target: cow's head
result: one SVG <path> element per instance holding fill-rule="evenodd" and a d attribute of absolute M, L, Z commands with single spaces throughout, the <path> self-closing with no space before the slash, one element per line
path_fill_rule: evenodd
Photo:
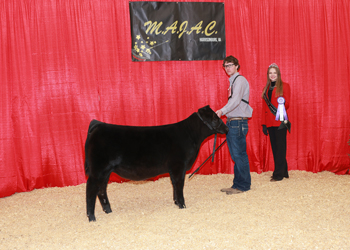
<path fill-rule="evenodd" d="M 210 107 L 209 105 L 206 106 L 199 109 L 198 108 L 198 113 L 197 113 L 199 117 L 213 132 L 213 134 L 219 133 L 220 134 L 227 134 L 229 129 L 228 128 L 224 123 Z"/>

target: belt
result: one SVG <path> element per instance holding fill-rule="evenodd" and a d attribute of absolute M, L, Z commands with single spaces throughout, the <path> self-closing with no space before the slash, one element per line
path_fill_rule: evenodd
<path fill-rule="evenodd" d="M 236 120 L 246 120 L 249 118 L 239 117 L 234 117 L 232 118 L 228 118 L 229 121 Z"/>

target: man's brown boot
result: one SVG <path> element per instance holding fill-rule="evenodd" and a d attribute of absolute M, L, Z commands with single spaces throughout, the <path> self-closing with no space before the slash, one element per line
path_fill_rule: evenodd
<path fill-rule="evenodd" d="M 236 189 L 233 188 L 231 187 L 229 188 L 224 188 L 219 191 L 223 192 L 230 192 Z"/>

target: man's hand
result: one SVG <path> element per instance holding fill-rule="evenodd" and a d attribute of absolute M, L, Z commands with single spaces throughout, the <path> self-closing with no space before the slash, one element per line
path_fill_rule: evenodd
<path fill-rule="evenodd" d="M 216 113 L 219 118 L 222 116 L 222 111 L 221 110 L 217 110 Z"/>

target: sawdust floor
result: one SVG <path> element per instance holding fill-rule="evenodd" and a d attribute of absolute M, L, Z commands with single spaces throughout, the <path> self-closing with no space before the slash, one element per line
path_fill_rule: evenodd
<path fill-rule="evenodd" d="M 301 171 L 290 171 L 290 179 L 272 183 L 270 181 L 271 172 L 259 174 L 252 173 L 252 190 L 241 194 L 227 195 L 219 191 L 222 187 L 229 187 L 234 175 L 221 174 L 208 176 L 196 175 L 190 180 L 186 179 L 184 192 L 187 209 L 178 209 L 172 202 L 172 188 L 168 177 L 162 178 L 154 182 L 150 181 L 108 184 L 108 192 L 113 212 L 107 215 L 103 212 L 99 203 L 96 204 L 96 222 L 89 223 L 85 211 L 85 184 L 62 188 L 47 188 L 24 193 L 20 193 L 0 199 L 0 249 L 165 249 L 350 249 L 350 175 L 339 176 L 329 172 L 313 173 Z"/>

